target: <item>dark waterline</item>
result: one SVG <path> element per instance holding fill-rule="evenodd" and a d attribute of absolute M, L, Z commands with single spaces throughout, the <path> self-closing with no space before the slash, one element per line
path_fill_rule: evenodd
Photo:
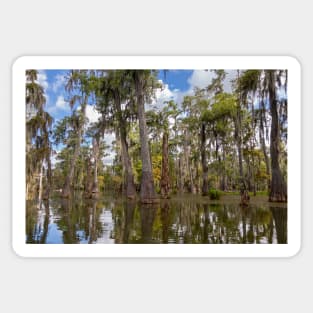
<path fill-rule="evenodd" d="M 157 205 L 143 205 L 134 201 L 122 201 L 110 197 L 102 200 L 85 200 L 79 197 L 74 200 L 52 199 L 41 203 L 27 202 L 26 209 L 26 242 L 36 244 L 85 244 L 90 243 L 114 244 L 129 243 L 133 244 L 142 243 L 159 243 L 215 244 L 243 244 L 250 243 L 259 244 L 266 243 L 270 244 L 287 243 L 287 209 L 283 207 L 277 207 L 267 204 L 252 205 L 248 207 L 241 207 L 234 202 L 221 201 L 214 203 L 205 200 L 201 197 L 179 197 L 168 200 L 163 200 Z"/>

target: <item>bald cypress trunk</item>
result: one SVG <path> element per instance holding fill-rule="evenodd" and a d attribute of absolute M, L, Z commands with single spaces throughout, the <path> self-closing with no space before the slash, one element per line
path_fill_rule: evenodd
<path fill-rule="evenodd" d="M 92 194 L 92 168 L 90 158 L 88 158 L 87 162 L 86 175 L 85 182 L 85 186 L 84 197 L 87 198 L 91 198 Z"/>
<path fill-rule="evenodd" d="M 241 136 L 242 128 L 242 120 L 241 103 L 242 99 L 240 90 L 240 86 L 239 85 L 239 90 L 238 101 L 236 110 L 235 127 L 235 135 L 237 146 L 238 155 L 239 171 L 239 185 L 241 200 L 240 204 L 244 206 L 248 205 L 249 203 L 250 198 L 248 193 L 246 184 L 245 179 L 243 173 L 243 169 L 242 148 L 242 134 Z M 237 74 L 238 80 L 239 78 L 239 71 L 238 69 Z"/>
<path fill-rule="evenodd" d="M 74 171 L 75 169 L 76 162 L 78 158 L 80 150 L 80 143 L 81 137 L 82 136 L 78 135 L 78 140 L 77 138 L 74 150 L 74 153 L 71 159 L 70 168 L 68 175 L 66 177 L 63 189 L 62 190 L 62 197 L 65 198 L 69 198 L 70 196 L 71 190 L 73 186 Z"/>
<path fill-rule="evenodd" d="M 152 169 L 148 139 L 148 134 L 147 130 L 145 113 L 144 102 L 144 83 L 141 71 L 136 71 L 134 75 L 135 87 L 137 102 L 138 110 L 138 114 L 140 134 L 141 149 L 142 171 L 142 175 L 140 191 L 140 198 L 142 203 L 154 203 L 157 197 L 155 190 L 153 179 Z"/>
<path fill-rule="evenodd" d="M 65 198 L 69 198 L 71 193 L 71 189 L 73 188 L 73 182 L 74 174 L 76 163 L 80 153 L 80 149 L 83 132 L 84 120 L 85 122 L 86 109 L 87 97 L 85 97 L 84 102 L 81 107 L 82 107 L 82 123 L 80 120 L 77 135 L 76 142 L 75 144 L 74 151 L 70 164 L 70 169 L 65 181 L 65 183 L 62 192 L 62 197 Z"/>
<path fill-rule="evenodd" d="M 97 198 L 98 196 L 99 191 L 98 186 L 98 166 L 99 148 L 99 140 L 96 136 L 94 139 L 93 137 L 93 149 L 94 167 L 93 183 L 92 188 L 92 198 Z"/>
<path fill-rule="evenodd" d="M 262 151 L 264 156 L 266 168 L 266 173 L 268 177 L 267 182 L 267 186 L 269 192 L 270 190 L 270 185 L 271 187 L 270 178 L 270 168 L 269 159 L 266 147 L 264 135 L 264 123 L 263 118 L 264 120 L 263 112 L 261 112 L 260 121 L 260 130 L 259 134 L 261 147 L 262 147 Z"/>
<path fill-rule="evenodd" d="M 276 78 L 275 71 L 269 69 L 268 73 L 269 89 L 269 99 L 270 111 L 272 120 L 271 127 L 270 144 L 271 166 L 272 173 L 271 186 L 270 192 L 269 201 L 274 202 L 287 202 L 287 188 L 283 178 L 279 164 L 279 145 L 280 141 L 279 132 L 279 119 L 277 109 L 276 89 L 275 86 L 276 82 Z"/>
<path fill-rule="evenodd" d="M 163 198 L 169 198 L 170 185 L 169 172 L 169 167 L 168 148 L 168 134 L 165 130 L 163 134 L 162 145 L 162 168 L 160 185 L 161 189 L 161 194 Z"/>
<path fill-rule="evenodd" d="M 201 129 L 201 153 L 202 173 L 203 178 L 202 189 L 202 195 L 204 196 L 208 195 L 208 169 L 206 153 L 206 129 L 205 124 L 206 123 L 202 122 Z"/>
<path fill-rule="evenodd" d="M 123 117 L 121 107 L 121 100 L 118 92 L 114 90 L 114 101 L 117 113 L 118 118 L 119 128 L 121 147 L 121 153 L 125 179 L 124 183 L 126 195 L 127 198 L 132 199 L 136 197 L 136 190 L 134 181 L 134 177 L 132 167 L 131 160 L 129 155 L 127 139 L 126 122 Z"/>

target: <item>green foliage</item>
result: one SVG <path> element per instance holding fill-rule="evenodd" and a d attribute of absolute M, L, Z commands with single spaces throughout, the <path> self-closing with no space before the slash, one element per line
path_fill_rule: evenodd
<path fill-rule="evenodd" d="M 209 196 L 211 200 L 220 200 L 221 194 L 222 194 L 221 191 L 220 191 L 216 189 L 210 189 L 209 192 Z"/>
<path fill-rule="evenodd" d="M 210 188 L 209 194 L 211 199 L 219 199 L 221 192 L 237 192 L 244 179 L 249 191 L 266 192 L 271 178 L 270 163 L 270 152 L 268 141 L 270 111 L 267 102 L 269 90 L 268 70 L 252 70 L 238 71 L 230 93 L 224 91 L 224 81 L 227 74 L 224 70 L 212 70 L 213 76 L 210 85 L 203 88 L 195 88 L 193 93 L 186 95 L 181 104 L 170 100 L 145 112 L 148 134 L 147 138 L 155 188 L 159 190 L 162 166 L 162 138 L 165 131 L 168 135 L 168 154 L 171 192 L 188 192 L 199 193 Z M 67 93 L 67 101 L 72 110 L 70 115 L 58 121 L 51 131 L 52 119 L 43 109 L 45 103 L 44 88 L 37 83 L 37 70 L 27 70 L 26 75 L 26 106 L 31 109 L 26 121 L 27 139 L 27 181 L 33 173 L 38 173 L 41 163 L 50 161 L 52 144 L 56 145 L 57 161 L 52 171 L 55 188 L 61 188 L 69 173 L 74 172 L 73 188 L 82 188 L 95 172 L 94 164 L 98 163 L 97 168 L 99 189 L 120 191 L 125 183 L 125 155 L 121 152 L 127 149 L 136 187 L 140 185 L 142 177 L 141 149 L 143 140 L 140 136 L 138 117 L 138 98 L 142 95 L 145 104 L 152 103 L 157 88 L 164 88 L 157 78 L 157 70 L 72 70 L 68 72 L 64 86 Z M 286 140 L 287 122 L 287 100 L 279 100 L 279 165 L 283 178 L 287 180 L 287 145 Z M 104 139 L 108 133 L 114 133 L 116 138 L 113 148 L 115 157 L 112 165 L 104 164 L 103 158 L 109 151 Z M 87 105 L 92 105 L 101 116 L 98 122 L 92 124 L 88 123 L 85 110 Z M 275 88 L 282 88 L 280 81 L 283 71 L 276 70 Z M 93 147 L 93 140 L 97 141 L 98 153 Z M 99 155 L 97 162 L 93 161 L 95 155 Z M 79 152 L 73 153 L 78 146 Z M 72 162 L 74 153 L 76 160 Z M 137 89 L 141 90 L 138 96 Z"/>

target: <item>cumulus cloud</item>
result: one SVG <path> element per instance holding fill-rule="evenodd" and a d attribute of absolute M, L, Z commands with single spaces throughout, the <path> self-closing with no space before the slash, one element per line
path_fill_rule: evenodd
<path fill-rule="evenodd" d="M 46 72 L 43 70 L 38 70 L 37 79 L 38 83 L 42 86 L 46 94 L 47 88 L 48 90 L 49 85 Z"/>
<path fill-rule="evenodd" d="M 153 109 L 151 108 L 161 109 L 165 106 L 168 101 L 172 100 L 176 102 L 177 98 L 177 91 L 173 90 L 170 90 L 168 84 L 163 84 L 162 80 L 158 81 L 164 86 L 162 88 L 158 88 L 155 93 L 155 98 L 153 99 L 151 104 L 147 105 L 147 109 Z"/>
<path fill-rule="evenodd" d="M 46 109 L 48 113 L 54 116 L 59 113 L 66 113 L 70 112 L 70 108 L 68 103 L 65 100 L 63 95 L 59 95 L 56 100 L 54 104 L 55 105 L 48 105 Z"/>
<path fill-rule="evenodd" d="M 202 89 L 205 88 L 212 83 L 212 79 L 215 77 L 215 73 L 210 70 L 194 70 L 191 75 L 188 79 L 189 89 L 182 91 L 178 89 L 172 89 L 170 85 L 166 84 L 161 80 L 159 80 L 163 87 L 156 90 L 155 97 L 151 103 L 146 105 L 146 110 L 156 109 L 159 110 L 165 106 L 167 101 L 173 100 L 180 107 L 183 100 L 185 96 L 194 94 L 194 89 L 198 88 Z M 232 90 L 232 81 L 236 78 L 237 70 L 225 70 L 226 76 L 224 82 L 224 91 L 230 93 Z"/>
<path fill-rule="evenodd" d="M 192 74 L 188 80 L 188 82 L 190 85 L 191 90 L 194 90 L 195 86 L 201 89 L 206 87 L 212 83 L 212 80 L 215 76 L 214 72 L 210 70 L 207 71 L 203 70 L 194 70 Z M 224 91 L 227 92 L 231 92 L 232 90 L 232 80 L 236 79 L 237 71 L 235 70 L 227 70 L 226 68 L 225 73 L 226 71 L 226 76 L 224 82 Z"/>
<path fill-rule="evenodd" d="M 101 114 L 91 105 L 87 105 L 86 108 L 86 115 L 89 121 L 89 123 L 94 123 L 98 121 L 101 116 Z"/>
<path fill-rule="evenodd" d="M 63 74 L 57 74 L 54 78 L 54 83 L 53 81 L 52 88 L 53 92 L 57 93 L 59 89 L 64 86 L 65 82 L 65 75 Z"/>
<path fill-rule="evenodd" d="M 211 82 L 214 77 L 215 76 L 213 72 L 209 71 L 201 70 L 194 70 L 191 76 L 189 77 L 188 82 L 190 86 L 191 89 L 197 88 L 196 87 L 201 89 L 207 87 Z"/>
<path fill-rule="evenodd" d="M 178 89 L 170 89 L 169 85 L 168 84 L 164 84 L 162 80 L 158 81 L 162 84 L 162 88 L 157 89 L 155 93 L 155 97 L 150 104 L 146 104 L 146 108 L 147 110 L 152 109 L 162 109 L 166 106 L 166 102 L 173 100 L 173 101 L 179 105 L 180 105 L 185 95 L 189 95 L 192 91 L 191 90 L 185 91 L 184 92 Z"/>
<path fill-rule="evenodd" d="M 69 110 L 69 105 L 65 100 L 63 95 L 61 95 L 57 97 L 57 100 L 55 106 L 56 104 L 56 109 L 59 109 L 65 111 L 69 111 L 70 109 Z"/>
<path fill-rule="evenodd" d="M 37 83 L 42 86 L 44 91 L 44 95 L 46 99 L 46 105 L 48 105 L 49 101 L 49 94 L 47 92 L 49 85 L 47 75 L 45 71 L 43 70 L 38 70 L 37 77 Z"/>
<path fill-rule="evenodd" d="M 189 85 L 189 89 L 184 91 L 177 89 L 171 89 L 168 84 L 164 84 L 162 80 L 159 80 L 163 86 L 163 88 L 157 90 L 155 94 L 155 99 L 153 99 L 152 103 L 146 106 L 147 109 L 151 109 L 155 108 L 158 109 L 162 109 L 166 105 L 165 102 L 172 100 L 180 106 L 185 96 L 194 94 L 194 88 L 205 88 L 212 83 L 212 79 L 215 77 L 215 73 L 210 70 L 194 70 L 190 76 L 187 81 Z M 232 81 L 236 76 L 236 70 L 226 70 L 226 77 L 224 81 L 224 92 L 231 92 L 232 88 Z"/>

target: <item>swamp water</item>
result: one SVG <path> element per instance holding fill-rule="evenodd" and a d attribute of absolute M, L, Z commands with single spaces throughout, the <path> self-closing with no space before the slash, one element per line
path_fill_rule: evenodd
<path fill-rule="evenodd" d="M 248 207 L 240 207 L 237 201 L 222 200 L 214 202 L 199 196 L 183 196 L 167 200 L 161 200 L 157 205 L 143 205 L 135 201 L 125 201 L 110 197 L 97 200 L 86 200 L 82 198 L 76 198 L 75 200 L 51 199 L 40 204 L 32 202 L 26 202 L 26 242 L 32 244 L 127 244 L 154 243 L 173 244 L 177 243 L 184 244 L 244 244 L 248 243 L 259 244 L 266 244 L 287 243 L 287 207 L 266 203 L 252 204 Z"/>

